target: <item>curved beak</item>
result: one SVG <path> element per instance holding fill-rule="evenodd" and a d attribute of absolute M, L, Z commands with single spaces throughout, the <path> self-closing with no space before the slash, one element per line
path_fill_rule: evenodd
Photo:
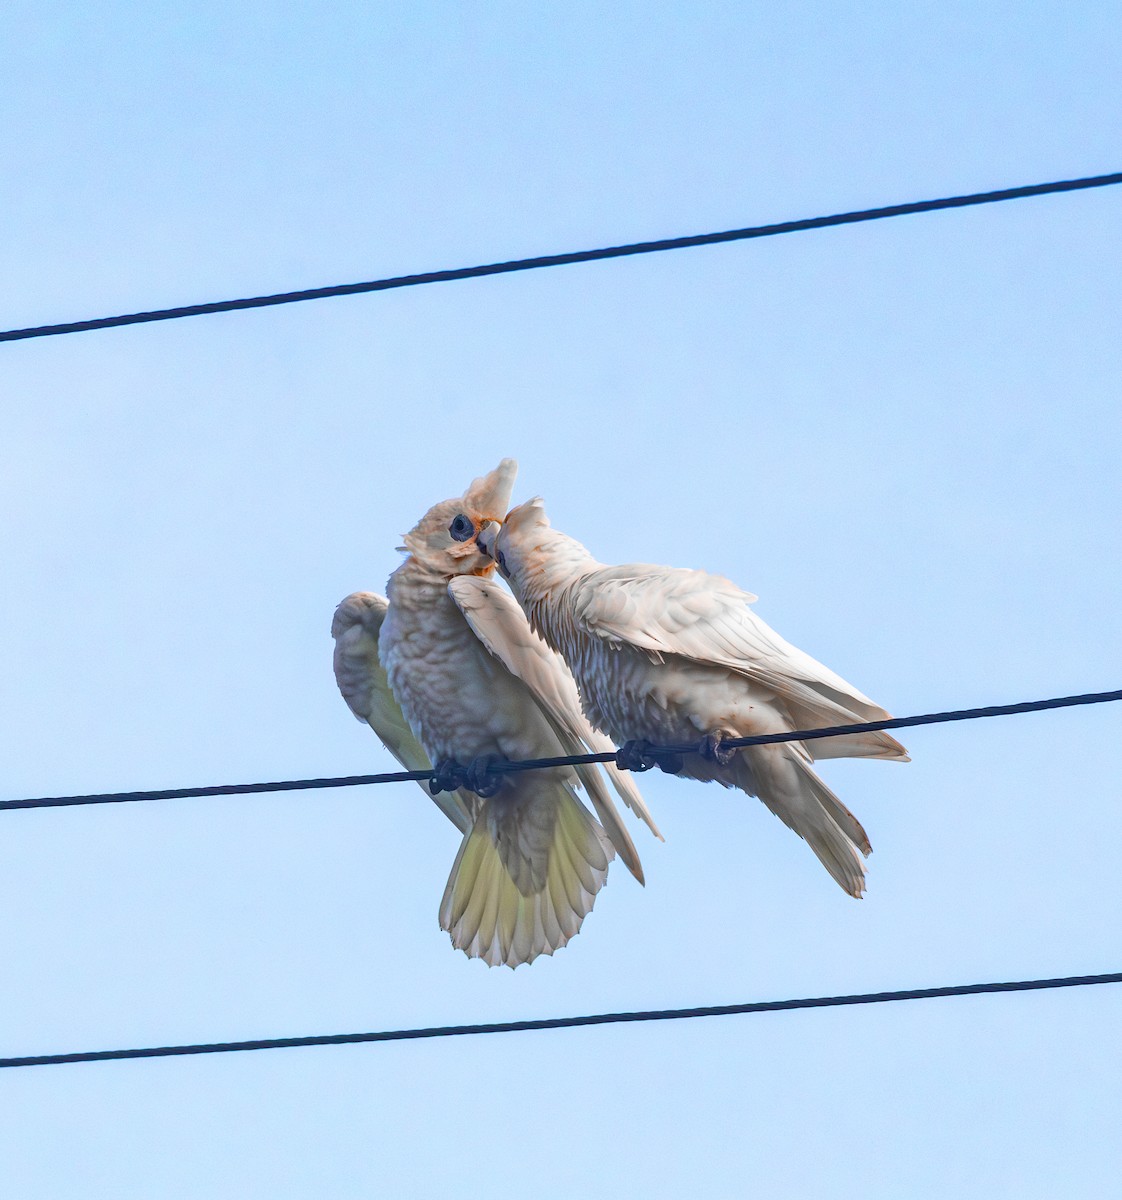
<path fill-rule="evenodd" d="M 501 528 L 501 523 L 491 518 L 482 523 L 476 536 L 475 543 L 478 550 L 487 557 L 494 558 L 494 546 Z"/>

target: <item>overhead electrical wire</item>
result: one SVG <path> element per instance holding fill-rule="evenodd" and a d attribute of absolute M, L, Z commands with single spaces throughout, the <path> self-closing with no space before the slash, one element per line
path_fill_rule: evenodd
<path fill-rule="evenodd" d="M 341 1034 L 77 1052 L 0 1058 L 0 1068 L 11 1068 L 278 1049 L 444 1038 L 478 1035 L 565 1029 L 591 1026 L 654 1022 L 796 1010 L 881 1004 L 902 1001 L 1059 989 L 1122 983 L 1122 972 L 1102 974 L 912 989 L 884 992 L 753 1002 L 728 1005 L 596 1014 L 580 1016 Z"/>
<path fill-rule="evenodd" d="M 893 205 L 723 231 L 656 240 L 406 275 L 355 283 L 323 287 L 31 327 L 0 332 L 0 343 L 272 306 L 532 270 L 753 239 L 916 214 L 1117 185 L 1122 183 L 1122 172 Z"/>
<path fill-rule="evenodd" d="M 0 342 L 13 341 L 408 287 L 737 241 L 942 210 L 1122 184 L 1122 172 L 943 198 L 745 228 L 409 275 L 356 283 L 164 309 L 0 332 Z M 1122 972 L 724 1005 L 373 1032 L 177 1045 L 0 1058 L 0 1068 L 237 1052 L 256 1050 L 413 1040 L 736 1015 L 817 1008 L 880 1004 L 898 1001 L 1082 987 L 1122 982 Z M 48 797 L 0 801 L 0 809 L 10 810 L 314 789 L 433 779 L 434 771 L 402 771 L 383 774 L 131 792 Z M 723 741 L 726 748 L 809 740 L 883 730 L 971 720 L 1122 700 L 1122 690 L 959 710 Z M 505 773 L 584 763 L 623 761 L 616 753 L 606 753 L 495 763 L 491 770 Z M 645 746 L 646 766 L 698 751 L 695 745 Z"/>
<path fill-rule="evenodd" d="M 18 799 L 0 801 L 0 810 L 30 809 L 306 790 L 431 780 L 436 773 L 433 769 L 350 776 L 156 790 Z M 945 711 L 852 724 L 722 740 L 725 749 L 794 741 L 804 741 L 876 731 L 966 721 L 1122 701 L 1122 689 L 1104 692 L 1074 695 L 1000 705 Z M 494 762 L 492 771 L 502 774 L 580 764 L 620 762 L 617 752 L 595 753 L 530 760 Z M 697 744 L 644 747 L 654 766 L 659 758 L 698 752 Z"/>

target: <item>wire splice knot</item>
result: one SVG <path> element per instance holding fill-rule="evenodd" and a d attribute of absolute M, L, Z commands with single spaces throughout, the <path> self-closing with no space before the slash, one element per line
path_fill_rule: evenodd
<path fill-rule="evenodd" d="M 635 772 L 644 772 L 656 766 L 665 773 L 674 774 L 680 773 L 684 766 L 683 756 L 677 751 L 656 746 L 644 739 L 629 739 L 615 754 L 615 764 L 619 769 Z"/>
<path fill-rule="evenodd" d="M 466 780 L 466 772 L 464 767 L 454 760 L 446 759 L 437 763 L 428 782 L 428 789 L 434 797 L 442 792 L 453 792 L 462 788 Z"/>

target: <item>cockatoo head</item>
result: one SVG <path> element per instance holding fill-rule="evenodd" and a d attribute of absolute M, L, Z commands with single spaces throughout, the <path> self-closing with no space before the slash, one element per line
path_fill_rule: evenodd
<path fill-rule="evenodd" d="M 487 521 L 501 521 L 509 504 L 517 469 L 517 462 L 507 457 L 489 474 L 475 480 L 462 496 L 436 504 L 404 538 L 405 549 L 419 561 L 447 576 L 489 573 L 495 565 L 492 559 L 480 551 L 476 541 L 479 530 Z"/>
<path fill-rule="evenodd" d="M 542 498 L 536 497 L 510 510 L 504 522 L 493 521 L 485 523 L 478 535 L 477 544 L 480 550 L 493 558 L 500 572 L 510 583 L 516 595 L 521 595 L 522 585 L 541 558 L 538 553 L 551 527 Z"/>

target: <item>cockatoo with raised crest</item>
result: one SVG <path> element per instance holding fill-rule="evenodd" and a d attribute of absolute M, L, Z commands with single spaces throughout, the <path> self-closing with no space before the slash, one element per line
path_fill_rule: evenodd
<path fill-rule="evenodd" d="M 406 560 L 388 580 L 388 603 L 363 592 L 347 598 L 336 612 L 336 676 L 355 715 L 368 721 L 397 759 L 412 770 L 435 765 L 437 802 L 465 834 L 440 906 L 440 922 L 457 948 L 492 965 L 516 966 L 564 946 L 579 930 L 607 876 L 609 861 L 617 853 L 640 883 L 644 878 L 636 849 L 615 806 L 607 783 L 660 836 L 633 781 L 613 765 L 565 767 L 514 773 L 491 772 L 495 760 L 565 756 L 612 749 L 608 739 L 594 731 L 582 713 L 576 686 L 561 658 L 533 632 L 514 599 L 493 578 L 494 563 L 476 548 L 476 533 L 485 522 L 505 514 L 517 467 L 509 458 L 458 497 L 434 506 L 405 538 Z M 576 794 L 582 785 L 599 819 L 587 810 Z"/>
<path fill-rule="evenodd" d="M 642 564 L 604 566 L 579 543 L 552 528 L 540 498 L 514 508 L 503 523 L 488 523 L 478 535 L 479 548 L 494 558 L 534 628 L 566 660 L 578 684 L 584 711 L 592 723 L 625 747 L 623 760 L 641 768 L 652 765 L 643 745 L 697 744 L 699 752 L 657 764 L 681 776 L 735 787 L 757 797 L 809 844 L 835 881 L 854 898 L 864 892 L 864 861 L 872 849 L 862 825 L 811 768 L 814 758 L 861 757 L 907 760 L 905 749 L 884 731 L 736 749 L 721 746 L 726 739 L 886 719 L 888 714 L 844 680 L 778 635 L 748 607 L 756 598 L 724 578 L 699 571 Z"/>

